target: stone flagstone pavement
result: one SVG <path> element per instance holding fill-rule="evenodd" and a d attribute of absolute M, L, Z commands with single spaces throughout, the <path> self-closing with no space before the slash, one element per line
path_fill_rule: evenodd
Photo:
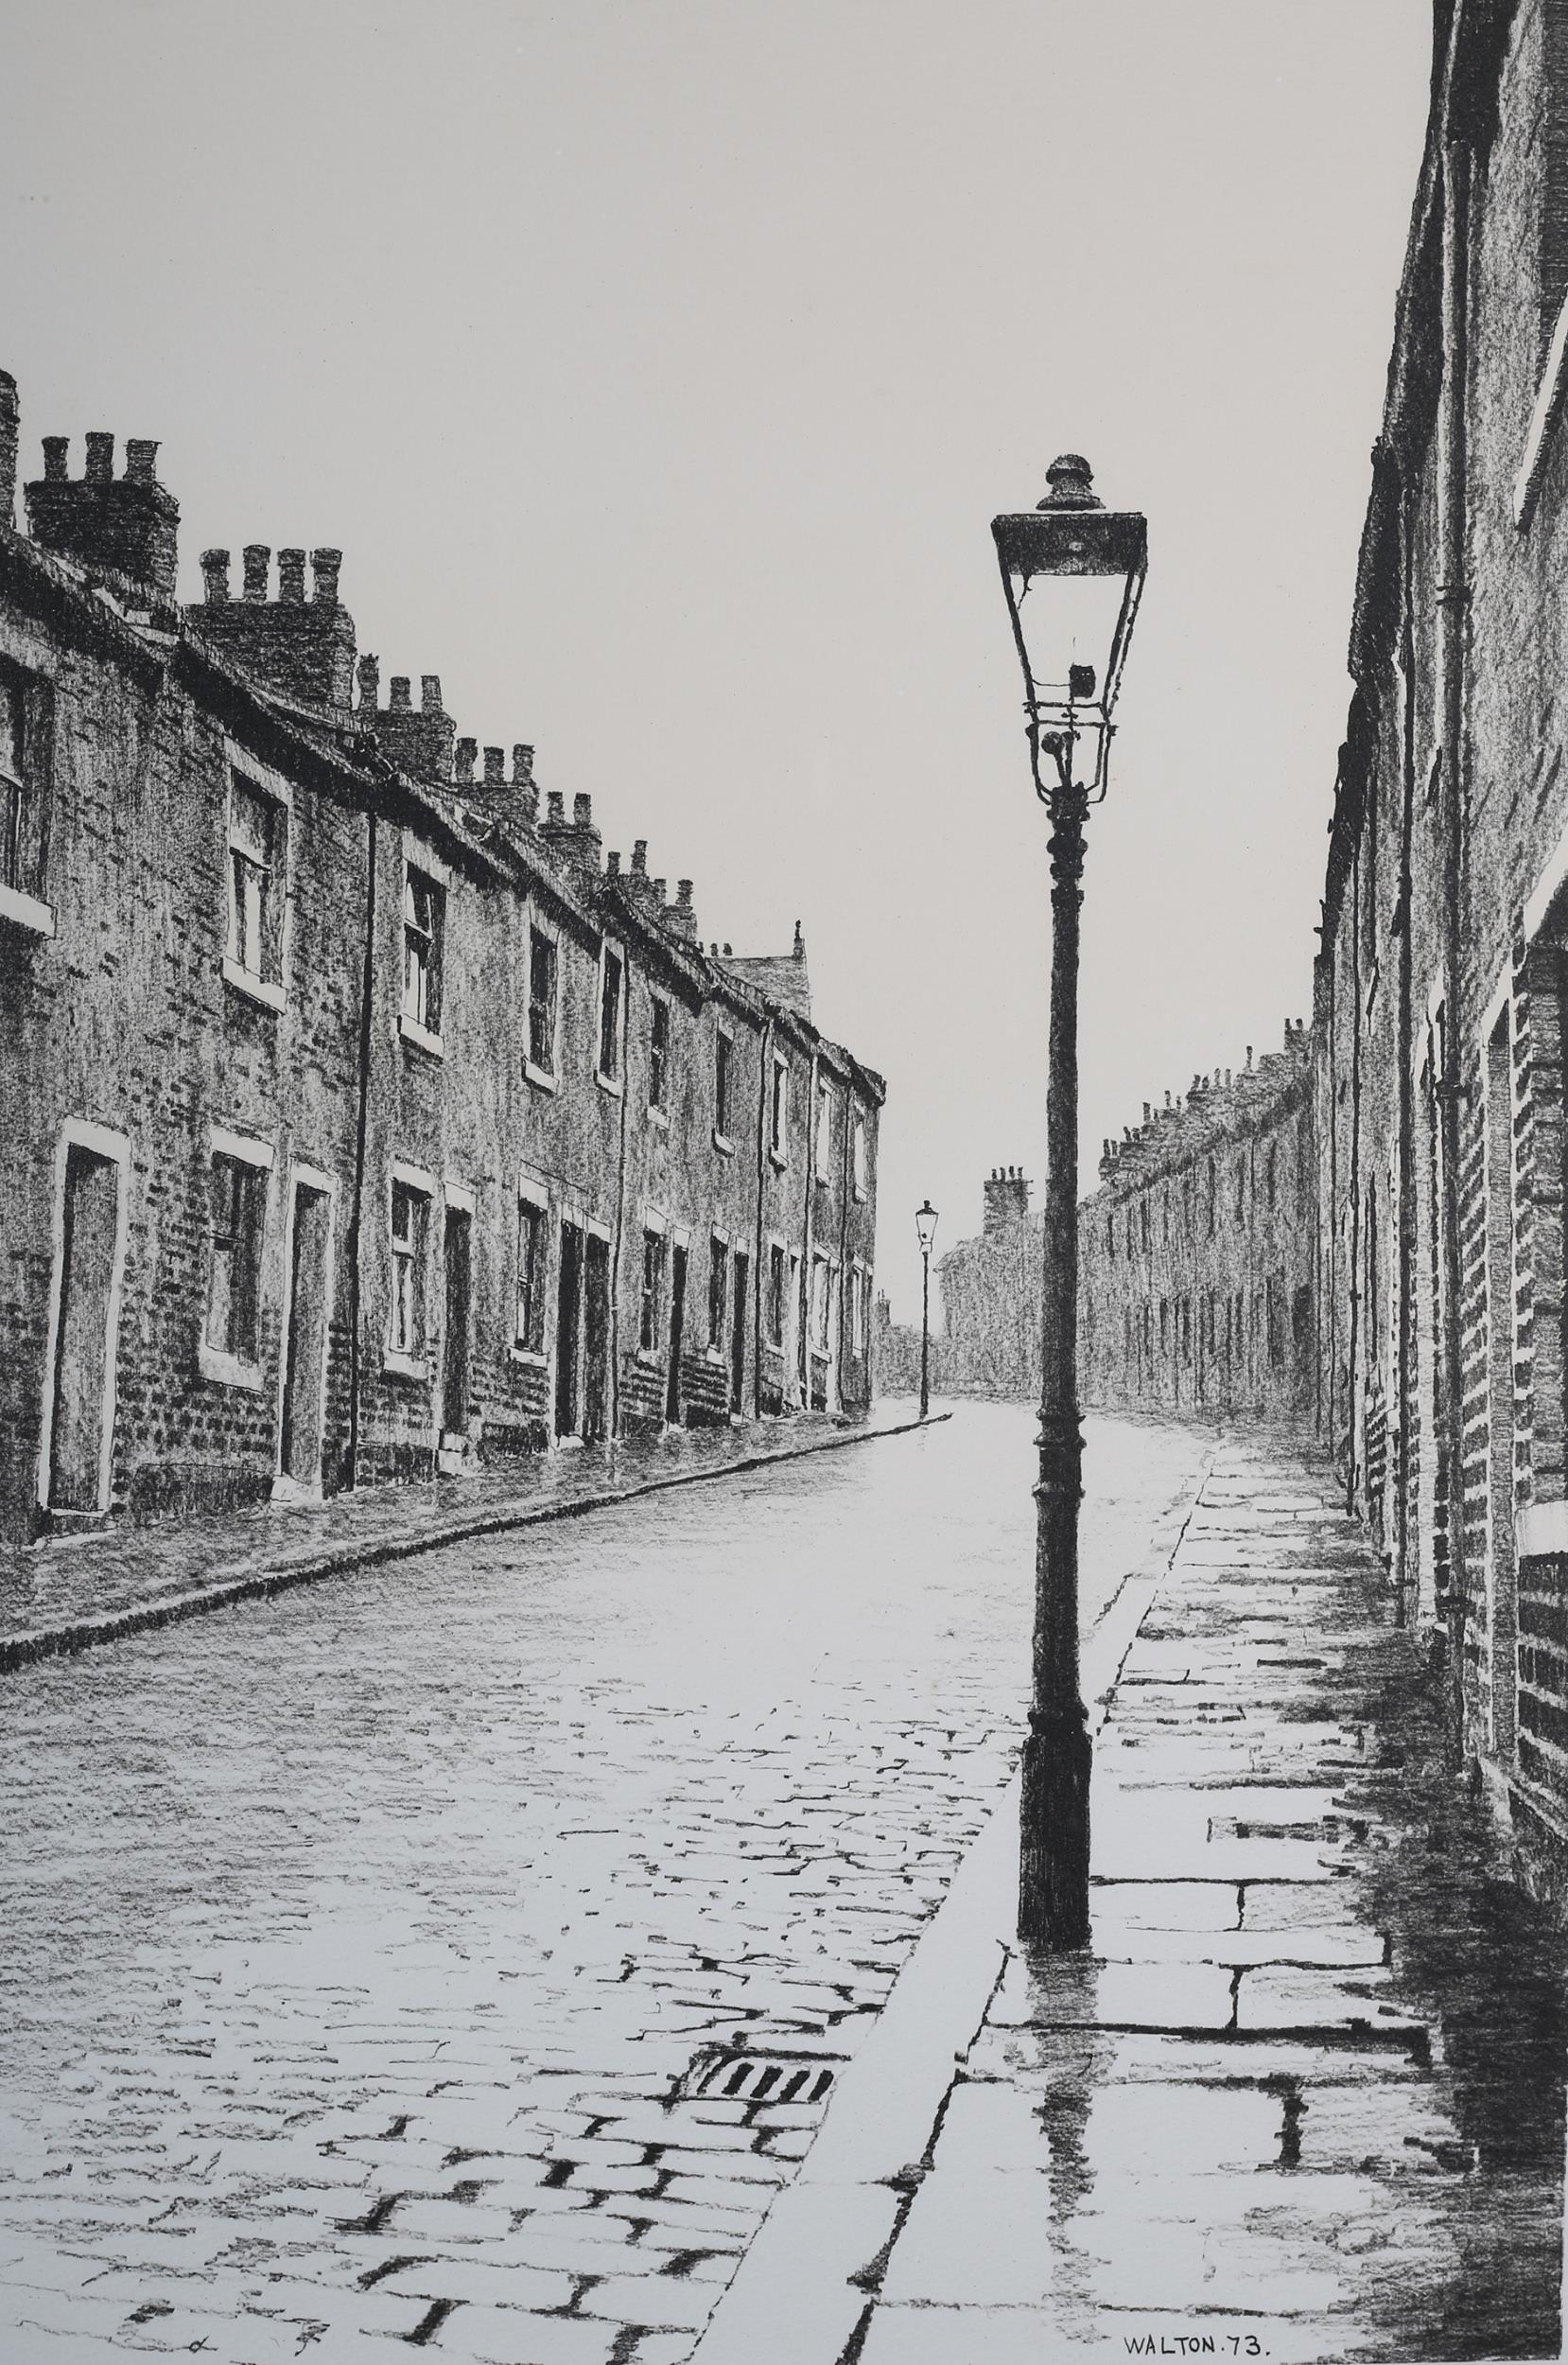
<path fill-rule="evenodd" d="M 901 2197 L 891 2238 L 849 2278 L 852 2318 L 816 2295 L 826 2339 L 808 2340 L 784 2305 L 770 2346 L 743 2267 L 698 2356 L 728 2359 L 744 2322 L 753 2365 L 1049 2365 L 1065 2356 L 1196 2356 L 1306 2360 L 1555 2356 L 1559 2353 L 1566 1940 L 1507 1878 L 1507 1840 L 1443 1768 L 1438 1682 L 1397 1623 L 1389 1586 L 1321 1463 L 1263 1436 L 1226 1441 L 1108 1698 L 1096 1749 L 1093 1937 L 1083 1956 L 1029 1961 L 1010 1941 L 1015 1886 L 998 1883 L 989 1923 L 969 1943 L 976 2009 L 923 2156 L 876 2180 Z M 818 2146 L 855 2102 L 847 2080 Z"/>

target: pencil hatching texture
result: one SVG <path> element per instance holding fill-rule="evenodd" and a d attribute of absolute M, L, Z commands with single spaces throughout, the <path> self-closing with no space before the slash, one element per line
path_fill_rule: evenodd
<path fill-rule="evenodd" d="M 0 1080 L 9 1251 L 0 1290 L 0 1519 L 10 1537 L 468 1468 L 569 1440 L 869 1402 L 879 1077 L 813 1024 L 803 934 L 777 958 L 748 960 L 699 942 L 692 885 L 651 878 L 645 842 L 604 858 L 589 796 L 540 797 L 531 745 L 479 750 L 444 711 L 439 676 L 381 678 L 340 597 L 340 551 L 247 545 L 236 597 L 228 551 L 202 553 L 203 601 L 184 610 L 173 599 L 177 503 L 156 478 L 156 446 L 89 435 L 84 474 L 71 475 L 68 438 L 45 438 L 44 474 L 24 487 L 30 535 L 12 531 L 19 409 L 13 383 L 0 373 L 0 1003 L 9 1052 Z"/>

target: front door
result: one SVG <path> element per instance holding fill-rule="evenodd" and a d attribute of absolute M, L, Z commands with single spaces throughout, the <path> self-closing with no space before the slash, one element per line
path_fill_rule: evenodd
<path fill-rule="evenodd" d="M 441 1374 L 441 1426 L 443 1445 L 460 1446 L 466 1441 L 469 1420 L 471 1266 L 471 1218 L 466 1210 L 448 1205 L 445 1211 L 444 1243 L 444 1315 Z"/>
<path fill-rule="evenodd" d="M 107 1508 L 104 1467 L 113 1427 L 111 1323 L 118 1230 L 121 1169 L 118 1162 L 73 1143 L 68 1149 L 63 1197 L 60 1305 L 52 1394 L 48 1507 L 63 1511 L 95 1512 Z"/>
<path fill-rule="evenodd" d="M 679 1424 L 683 1416 L 681 1372 L 684 1332 L 684 1314 L 688 1257 L 685 1246 L 676 1245 L 672 1251 L 671 1307 L 666 1402 L 666 1417 L 671 1424 Z"/>
<path fill-rule="evenodd" d="M 331 1197 L 328 1191 L 296 1180 L 293 1192 L 288 1311 L 280 1458 L 281 1475 L 305 1493 L 321 1488 L 326 1347 L 331 1254 Z"/>
<path fill-rule="evenodd" d="M 609 1321 L 610 1313 L 610 1250 L 608 1241 L 597 1234 L 588 1234 L 585 1243 L 584 1434 L 590 1442 L 604 1438 L 608 1426 Z"/>
<path fill-rule="evenodd" d="M 731 1331 L 731 1410 L 739 1414 L 744 1410 L 747 1322 L 747 1295 L 749 1276 L 749 1257 L 738 1252 L 733 1260 L 733 1299 Z"/>
<path fill-rule="evenodd" d="M 559 1268 L 556 1344 L 555 1431 L 557 1438 L 579 1433 L 579 1357 L 584 1235 L 577 1225 L 562 1222 Z"/>

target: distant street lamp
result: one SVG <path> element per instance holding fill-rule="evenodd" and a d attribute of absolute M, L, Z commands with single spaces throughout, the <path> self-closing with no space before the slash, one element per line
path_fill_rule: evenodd
<path fill-rule="evenodd" d="M 923 1260 L 922 1327 L 920 1400 L 920 1419 L 925 1420 L 929 1414 L 930 1266 L 938 1216 L 928 1199 L 916 1212 L 916 1230 Z"/>
<path fill-rule="evenodd" d="M 1045 1207 L 1036 1608 L 1029 1731 L 1023 1746 L 1019 1935 L 1020 1939 L 1059 1953 L 1089 1941 L 1090 1742 L 1080 1690 L 1077 1558 L 1083 1445 L 1076 1384 L 1077 1212 L 1077 990 L 1086 817 L 1105 794 L 1114 705 L 1146 569 L 1146 524 L 1141 515 L 1107 512 L 1092 491 L 1091 471 L 1083 458 L 1065 454 L 1047 471 L 1050 491 L 1035 512 L 996 517 L 992 526 L 1015 642 L 1025 680 L 1027 730 L 1036 792 L 1050 813 L 1053 926 L 1047 1104 L 1048 1163 Z"/>

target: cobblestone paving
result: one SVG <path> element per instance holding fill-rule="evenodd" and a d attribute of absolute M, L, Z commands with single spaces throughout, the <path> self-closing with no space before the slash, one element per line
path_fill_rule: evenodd
<path fill-rule="evenodd" d="M 136 1524 L 0 1547 L 0 1671 L 172 1621 L 185 1615 L 447 1543 L 571 1515 L 587 1503 L 658 1491 L 757 1461 L 786 1460 L 804 1451 L 840 1448 L 916 1418 L 913 1399 L 893 1399 L 862 1417 L 805 1413 L 535 1455 L 457 1479 L 361 1487 L 308 1503 L 259 1503 L 238 1512 Z"/>
<path fill-rule="evenodd" d="M 679 2365 L 822 2112 L 836 2062 L 850 2057 L 1013 1762 L 1033 1576 L 1028 1415 L 970 1407 L 943 1428 L 403 1563 L 24 1672 L 8 1681 L 0 2116 L 0 2356 L 20 2365 L 140 2353 L 263 2360 L 371 2356 L 389 2339 L 503 2365 Z M 1103 1423 L 1090 1435 L 1085 1616 L 1140 1559 L 1152 1519 L 1196 1475 L 1202 1442 L 1179 1431 Z"/>

